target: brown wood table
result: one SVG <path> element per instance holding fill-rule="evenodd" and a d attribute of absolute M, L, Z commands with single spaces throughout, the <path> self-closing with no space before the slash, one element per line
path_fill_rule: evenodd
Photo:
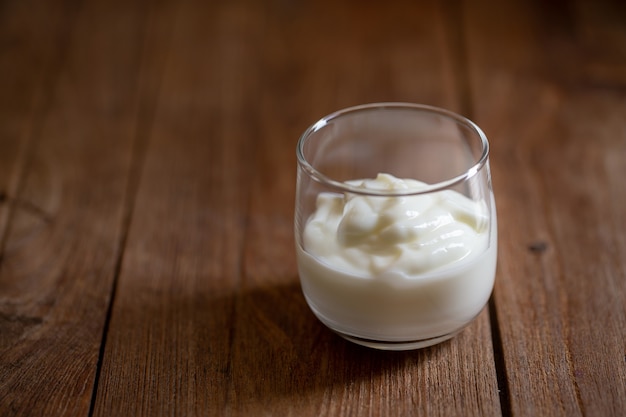
<path fill-rule="evenodd" d="M 412 416 L 626 416 L 626 5 L 623 1 L 478 1 L 101 0 L 0 0 L 0 416 Z M 406 352 L 377 351 L 350 344 L 327 330 L 308 309 L 298 282 L 293 235 L 296 140 L 309 124 L 332 111 L 357 104 L 384 101 L 418 102 L 447 108 L 477 121 L 490 139 L 492 175 L 498 209 L 500 243 L 496 287 L 487 309 L 456 338 L 435 347 Z"/>

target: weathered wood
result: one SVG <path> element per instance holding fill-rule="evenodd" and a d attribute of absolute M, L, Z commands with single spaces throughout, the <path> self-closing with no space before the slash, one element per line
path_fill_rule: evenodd
<path fill-rule="evenodd" d="M 3 116 L 14 121 L 16 133 L 2 138 L 2 152 L 23 146 L 25 157 L 13 153 L 13 172 L 18 185 L 9 185 L 8 196 L 15 201 L 4 241 L 0 272 L 0 414 L 5 416 L 24 415 L 87 415 L 91 404 L 103 331 L 122 240 L 127 185 L 132 156 L 136 103 L 136 89 L 142 15 L 136 7 L 122 2 L 101 1 L 82 5 L 71 2 L 4 2 L 3 18 L 10 21 L 9 27 L 20 26 L 19 37 L 2 39 L 17 49 L 11 62 L 3 62 L 3 74 L 10 70 L 16 77 L 1 80 L 3 87 Z M 12 82 L 22 83 L 13 88 Z"/>
<path fill-rule="evenodd" d="M 242 33 L 248 22 L 237 4 L 187 1 L 155 7 L 149 37 L 160 38 L 165 42 L 151 42 L 146 54 L 167 50 L 162 82 L 154 87 L 159 90 L 153 123 L 146 125 L 148 139 L 143 167 L 107 339 L 101 378 L 95 405 L 95 415 L 220 415 L 228 399 L 226 390 L 230 369 L 230 344 L 235 330 L 232 325 L 235 302 L 242 274 L 240 261 L 244 239 L 247 203 L 254 153 L 251 149 L 255 103 L 246 75 L 254 75 L 256 62 L 250 60 L 253 45 L 246 44 L 252 34 Z"/>
<path fill-rule="evenodd" d="M 626 408 L 626 362 L 623 354 L 626 343 L 626 255 L 625 234 L 626 192 L 624 187 L 626 148 L 626 49 L 625 7 L 617 2 L 579 2 L 537 3 L 519 2 L 468 4 L 467 29 L 476 118 L 491 137 L 494 183 L 500 216 L 501 246 L 495 300 L 502 342 L 512 415 L 620 415 Z"/>
<path fill-rule="evenodd" d="M 33 138 L 38 135 L 38 122 L 45 107 L 51 83 L 58 65 L 57 61 L 65 46 L 64 38 L 66 34 L 67 17 L 63 7 L 47 5 L 37 8 L 30 1 L 6 4 L 0 12 L 0 80 L 2 93 L 0 99 L 0 253 L 2 253 L 8 220 L 13 210 L 34 211 L 27 203 L 16 200 L 16 194 L 23 176 Z"/>
<path fill-rule="evenodd" d="M 459 98 L 453 96 L 455 77 L 446 65 L 450 62 L 445 14 L 434 4 L 423 2 L 419 8 L 408 2 L 398 2 L 383 11 L 373 4 L 334 4 L 316 3 L 294 11 L 292 15 L 270 18 L 263 43 L 271 53 L 282 52 L 287 58 L 285 63 L 302 68 L 297 83 L 304 92 L 302 101 L 274 95 L 280 86 L 262 90 L 260 111 L 262 124 L 255 139 L 256 165 L 249 210 L 244 263 L 244 279 L 237 303 L 230 387 L 231 408 L 234 415 L 251 415 L 256 410 L 269 415 L 492 415 L 500 413 L 488 320 L 486 313 L 461 335 L 450 342 L 424 351 L 404 353 L 379 352 L 358 347 L 342 340 L 321 325 L 308 310 L 297 281 L 292 223 L 295 179 L 295 142 L 306 126 L 324 114 L 306 111 L 311 96 L 316 110 L 328 112 L 352 104 L 375 101 L 425 101 L 449 107 L 458 105 Z M 286 25 L 314 32 L 316 27 L 334 28 L 300 40 Z M 295 124 L 283 117 L 295 106 L 302 109 Z M 314 85 L 319 78 L 333 80 L 333 85 L 322 89 Z M 325 14 L 316 11 L 331 7 L 334 13 Z M 315 62 L 307 66 L 306 60 L 312 56 Z M 350 46 L 341 45 L 350 38 Z"/>
<path fill-rule="evenodd" d="M 442 11 L 432 4 L 418 10 L 408 2 L 391 7 L 380 16 L 378 6 L 332 5 L 333 13 L 325 13 L 331 4 L 258 5 L 256 1 L 217 5 L 188 1 L 181 4 L 171 42 L 169 56 L 138 194 L 111 322 L 95 409 L 96 415 L 167 415 L 172 414 L 253 415 L 339 415 L 436 414 L 492 415 L 500 413 L 487 313 L 451 343 L 423 351 L 400 354 L 377 352 L 353 346 L 330 333 L 310 313 L 298 286 L 292 229 L 295 179 L 295 141 L 307 125 L 326 113 L 348 105 L 377 100 L 427 101 L 456 106 L 449 52 L 438 46 L 446 44 Z"/>
<path fill-rule="evenodd" d="M 151 1 L 93 0 L 54 2 L 19 0 L 0 3 L 0 414 L 57 416 L 262 415 L 464 415 L 619 415 L 626 407 L 626 279 L 626 193 L 622 179 L 626 174 L 626 26 L 624 5 L 616 1 L 579 2 L 399 1 Z M 491 307 L 457 337 L 438 346 L 414 352 L 383 352 L 357 347 L 332 334 L 309 312 L 298 283 L 293 241 L 296 139 L 309 124 L 333 110 L 373 101 L 412 101 L 445 107 L 472 117 L 489 134 L 500 229 L 498 276 Z"/>

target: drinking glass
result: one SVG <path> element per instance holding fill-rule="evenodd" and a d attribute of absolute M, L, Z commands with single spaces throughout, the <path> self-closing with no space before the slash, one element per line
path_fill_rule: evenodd
<path fill-rule="evenodd" d="M 420 348 L 436 344 L 451 338 L 469 324 L 484 308 L 493 290 L 497 253 L 497 222 L 489 165 L 489 145 L 486 136 L 476 124 L 464 117 L 447 110 L 425 105 L 405 103 L 374 103 L 344 109 L 324 117 L 305 130 L 297 144 L 297 186 L 295 206 L 295 238 L 299 276 L 304 297 L 315 316 L 330 329 L 352 342 L 379 349 L 404 350 Z M 355 212 L 350 214 L 358 227 L 347 234 L 341 234 L 349 208 L 356 200 L 367 213 Z M 370 181 L 381 178 L 411 186 L 390 186 Z M 457 250 L 470 251 L 459 259 L 445 262 Z M 422 230 L 428 229 L 433 239 L 422 240 Z M 448 201 L 453 201 L 455 208 L 449 212 Z M 364 179 L 374 185 L 364 189 Z M 340 217 L 330 219 L 329 211 Z M 419 215 L 428 217 L 420 224 Z M 448 223 L 461 225 L 457 230 Z M 405 240 L 408 235 L 418 238 Z"/>

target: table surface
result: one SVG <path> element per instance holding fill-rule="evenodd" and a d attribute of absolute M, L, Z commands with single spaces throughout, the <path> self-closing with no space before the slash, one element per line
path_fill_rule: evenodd
<path fill-rule="evenodd" d="M 0 0 L 0 416 L 319 416 L 619 416 L 626 410 L 626 5 L 620 1 L 332 1 Z M 293 234 L 296 140 L 308 125 L 332 111 L 357 104 L 382 101 L 418 102 L 451 109 L 476 121 L 490 138 L 492 175 L 499 216 L 499 255 L 495 288 L 490 302 L 477 319 L 454 339 L 429 349 L 405 352 L 383 352 L 355 346 L 330 332 L 309 312 L 298 283 Z"/>

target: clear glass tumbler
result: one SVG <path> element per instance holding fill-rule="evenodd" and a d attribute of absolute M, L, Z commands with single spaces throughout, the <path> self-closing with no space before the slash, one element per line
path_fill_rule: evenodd
<path fill-rule="evenodd" d="M 299 275 L 304 296 L 313 313 L 329 328 L 350 341 L 377 349 L 402 350 L 421 348 L 439 343 L 452 337 L 472 321 L 486 305 L 493 289 L 497 254 L 497 221 L 489 167 L 489 146 L 486 136 L 476 124 L 458 114 L 430 106 L 404 103 L 375 103 L 345 109 L 326 116 L 307 129 L 296 144 L 298 164 L 295 221 L 295 237 Z"/>

